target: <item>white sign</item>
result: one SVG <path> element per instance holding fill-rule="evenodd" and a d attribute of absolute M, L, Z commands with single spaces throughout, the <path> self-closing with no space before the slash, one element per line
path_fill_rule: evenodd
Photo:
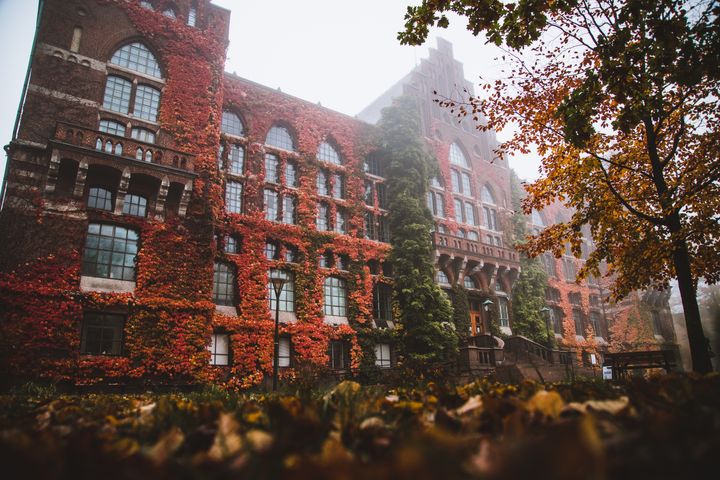
<path fill-rule="evenodd" d="M 613 378 L 612 371 L 612 367 L 608 366 L 604 366 L 602 367 L 603 373 L 603 379 L 606 380 L 610 380 Z"/>

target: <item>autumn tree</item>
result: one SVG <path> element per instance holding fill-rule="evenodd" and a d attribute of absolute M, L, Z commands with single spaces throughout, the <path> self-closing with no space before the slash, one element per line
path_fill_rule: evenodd
<path fill-rule="evenodd" d="M 712 0 L 561 0 L 553 2 L 526 0 L 508 4 L 497 0 L 425 0 L 420 6 L 407 8 L 405 31 L 398 35 L 402 43 L 419 44 L 425 40 L 430 26 L 447 27 L 449 11 L 467 18 L 468 29 L 502 48 L 510 66 L 503 79 L 483 86 L 484 95 L 454 107 L 462 114 L 488 117 L 480 128 L 500 130 L 513 123 L 517 128 L 511 139 L 502 145 L 499 154 L 536 148 L 541 157 L 544 176 L 529 186 L 524 210 L 540 209 L 558 198 L 575 211 L 566 223 L 553 225 L 528 241 L 525 250 L 533 256 L 550 249 L 558 256 L 566 241 L 579 255 L 583 224 L 590 226 L 596 247 L 578 276 L 597 275 L 603 259 L 610 267 L 607 275 L 615 280 L 610 295 L 617 300 L 635 289 L 649 287 L 667 288 L 670 278 L 677 278 L 684 310 L 694 371 L 710 372 L 711 366 L 696 299 L 696 281 L 701 277 L 714 284 L 720 279 L 720 163 L 719 159 L 720 91 L 720 4 Z"/>
<path fill-rule="evenodd" d="M 431 215 L 425 204 L 425 198 L 431 171 L 437 161 L 426 151 L 421 134 L 417 105 L 412 97 L 400 97 L 390 106 L 384 109 L 379 124 L 381 135 L 381 153 L 386 163 L 387 187 L 392 250 L 390 256 L 394 269 L 394 299 L 399 309 L 402 347 L 406 363 L 413 367 L 421 369 L 430 364 L 454 359 L 457 352 L 458 338 L 453 325 L 453 309 L 447 296 L 435 282 L 435 270 L 432 260 L 431 228 L 433 224 Z"/>

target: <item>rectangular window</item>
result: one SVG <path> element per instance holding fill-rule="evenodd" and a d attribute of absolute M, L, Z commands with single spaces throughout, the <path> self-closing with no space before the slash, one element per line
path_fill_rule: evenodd
<path fill-rule="evenodd" d="M 334 370 L 343 370 L 347 368 L 349 362 L 347 356 L 348 353 L 346 347 L 345 342 L 341 341 L 330 341 L 330 368 Z"/>
<path fill-rule="evenodd" d="M 386 217 L 383 216 L 378 219 L 378 241 L 386 243 L 390 243 L 390 232 L 389 223 Z"/>
<path fill-rule="evenodd" d="M 390 345 L 386 343 L 380 343 L 375 345 L 375 365 L 381 368 L 391 368 Z"/>
<path fill-rule="evenodd" d="M 463 172 L 461 175 L 462 175 L 462 193 L 467 196 L 471 196 L 472 194 L 471 187 L 471 183 L 470 176 L 466 173 Z"/>
<path fill-rule="evenodd" d="M 465 223 L 463 217 L 463 206 L 462 202 L 458 199 L 454 199 L 455 215 L 455 219 L 457 223 Z"/>
<path fill-rule="evenodd" d="M 377 284 L 374 291 L 373 305 L 374 309 L 373 314 L 374 318 L 385 322 L 393 320 L 392 313 L 392 289 L 389 285 L 381 284 Z"/>
<path fill-rule="evenodd" d="M 80 348 L 82 353 L 92 355 L 101 355 L 116 356 L 122 354 L 123 334 L 125 319 L 125 315 L 96 313 L 86 313 L 83 319 Z"/>
<path fill-rule="evenodd" d="M 295 163 L 288 161 L 286 165 L 286 172 L 285 174 L 286 186 L 291 187 L 298 187 L 297 165 Z"/>
<path fill-rule="evenodd" d="M 279 207 L 278 202 L 279 198 L 278 194 L 275 190 L 269 189 L 264 189 L 264 203 L 265 219 L 271 221 L 277 221 L 278 219 Z"/>
<path fill-rule="evenodd" d="M 224 263 L 216 262 L 214 266 L 213 291 L 213 300 L 216 305 L 229 306 L 233 306 L 234 304 L 236 276 L 233 267 Z"/>
<path fill-rule="evenodd" d="M 575 262 L 573 258 L 563 258 L 563 266 L 564 270 L 565 278 L 567 282 L 576 282 L 576 271 Z"/>
<path fill-rule="evenodd" d="M 333 180 L 333 198 L 339 199 L 343 199 L 345 195 L 344 181 L 343 177 L 339 174 L 333 174 L 332 178 Z"/>
<path fill-rule="evenodd" d="M 572 309 L 573 320 L 575 328 L 576 336 L 584 337 L 584 332 L 582 315 L 582 311 L 578 309 Z"/>
<path fill-rule="evenodd" d="M 124 215 L 125 214 L 141 217 L 145 217 L 147 213 L 147 199 L 143 196 L 132 194 L 127 194 L 124 199 L 122 211 Z"/>
<path fill-rule="evenodd" d="M 234 144 L 230 146 L 229 157 L 229 173 L 236 175 L 242 175 L 244 168 L 244 160 L 245 152 L 243 147 L 239 145 Z"/>
<path fill-rule="evenodd" d="M 347 234 L 347 214 L 344 210 L 337 206 L 336 211 L 336 215 L 334 229 L 335 232 L 340 233 Z"/>
<path fill-rule="evenodd" d="M 371 207 L 375 206 L 374 205 L 374 199 L 373 186 L 372 182 L 367 182 L 366 180 L 365 185 L 365 195 L 364 193 L 365 204 Z"/>
<path fill-rule="evenodd" d="M 365 239 L 376 240 L 377 238 L 377 231 L 376 226 L 375 215 L 371 212 L 365 212 Z"/>
<path fill-rule="evenodd" d="M 122 280 L 133 281 L 135 277 L 135 260 L 138 249 L 138 233 L 134 230 L 112 225 L 89 223 L 83 258 L 82 274 L 89 276 Z"/>
<path fill-rule="evenodd" d="M 284 336 L 279 338 L 278 353 L 278 357 L 279 361 L 278 366 L 282 368 L 283 367 L 290 367 L 291 361 L 291 340 L 288 336 Z"/>
<path fill-rule="evenodd" d="M 273 154 L 265 154 L 265 182 L 272 183 L 279 183 L 279 160 L 277 156 Z"/>
<path fill-rule="evenodd" d="M 113 196 L 111 191 L 104 188 L 95 187 L 91 187 L 88 192 L 87 207 L 92 208 L 109 211 L 113 211 Z"/>
<path fill-rule="evenodd" d="M 554 306 L 551 309 L 551 318 L 554 332 L 558 334 L 563 334 L 562 325 L 563 311 L 560 307 Z"/>
<path fill-rule="evenodd" d="M 324 286 L 324 314 L 328 316 L 338 316 L 342 317 L 346 316 L 347 294 L 346 288 L 344 280 L 336 277 L 329 277 L 325 279 Z"/>
<path fill-rule="evenodd" d="M 229 213 L 242 213 L 242 183 L 233 181 L 228 181 L 226 187 L 226 194 L 225 198 L 226 204 L 226 211 Z"/>
<path fill-rule="evenodd" d="M 476 225 L 475 212 L 474 208 L 472 204 L 468 202 L 465 202 L 465 212 L 466 222 L 471 225 Z"/>
<path fill-rule="evenodd" d="M 388 209 L 387 200 L 386 187 L 384 183 L 377 183 L 376 185 L 378 200 L 378 204 L 379 208 L 384 209 Z"/>
<path fill-rule="evenodd" d="M 324 196 L 328 196 L 328 181 L 327 174 L 322 169 L 317 172 L 316 182 L 317 194 Z"/>
<path fill-rule="evenodd" d="M 659 337 L 663 337 L 662 331 L 662 327 L 661 318 L 659 312 L 655 310 L 651 310 L 652 322 L 652 327 L 654 336 Z"/>
<path fill-rule="evenodd" d="M 133 128 L 131 131 L 131 138 L 144 142 L 149 143 L 155 143 L 155 133 L 149 130 L 141 128 Z"/>
<path fill-rule="evenodd" d="M 294 295 L 294 278 L 293 273 L 274 269 L 268 271 L 268 279 L 267 286 L 270 311 L 275 313 L 277 297 L 275 293 L 274 286 L 271 280 L 273 278 L 283 278 L 285 281 L 279 297 L 279 310 L 285 312 L 295 312 Z"/>
<path fill-rule="evenodd" d="M 320 203 L 318 206 L 318 212 L 316 221 L 317 231 L 329 231 L 328 212 L 328 208 L 326 204 Z"/>
<path fill-rule="evenodd" d="M 160 92 L 155 88 L 145 85 L 139 85 L 136 90 L 135 102 L 133 115 L 137 117 L 154 122 L 157 120 L 158 111 L 160 99 Z"/>
<path fill-rule="evenodd" d="M 509 327 L 509 323 L 508 304 L 506 298 L 498 298 L 498 310 L 499 320 L 500 326 L 505 327 Z"/>
<path fill-rule="evenodd" d="M 211 342 L 208 348 L 211 354 L 210 363 L 212 365 L 221 366 L 225 366 L 229 365 L 230 349 L 229 347 L 230 343 L 229 335 L 225 334 L 213 333 L 211 336 Z"/>
<path fill-rule="evenodd" d="M 452 191 L 456 193 L 461 193 L 460 181 L 460 177 L 459 173 L 455 170 L 451 170 L 451 177 Z"/>
<path fill-rule="evenodd" d="M 109 110 L 125 114 L 129 113 L 129 106 L 132 88 L 132 83 L 120 77 L 108 75 L 104 95 L 103 107 Z"/>
<path fill-rule="evenodd" d="M 600 321 L 600 314 L 597 312 L 592 311 L 589 315 L 592 326 L 596 337 L 603 337 Z"/>
<path fill-rule="evenodd" d="M 124 136 L 126 128 L 124 124 L 110 120 L 101 120 L 99 124 L 99 131 L 119 136 Z"/>
<path fill-rule="evenodd" d="M 286 194 L 283 198 L 282 222 L 286 224 L 296 224 L 296 219 L 295 212 L 296 208 L 295 201 L 295 197 Z"/>

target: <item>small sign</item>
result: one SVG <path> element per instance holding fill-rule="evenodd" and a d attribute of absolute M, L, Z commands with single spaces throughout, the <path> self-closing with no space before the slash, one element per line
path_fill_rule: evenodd
<path fill-rule="evenodd" d="M 603 366 L 602 369 L 603 379 L 606 380 L 612 380 L 613 376 L 612 371 L 612 367 L 610 366 Z"/>
<path fill-rule="evenodd" d="M 593 353 L 591 353 L 590 356 L 591 363 L 592 365 L 596 365 L 597 363 L 597 358 L 595 354 Z"/>

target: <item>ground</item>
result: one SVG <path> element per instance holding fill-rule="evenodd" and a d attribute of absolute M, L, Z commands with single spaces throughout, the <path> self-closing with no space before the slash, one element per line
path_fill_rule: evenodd
<path fill-rule="evenodd" d="M 216 388 L 190 393 L 123 395 L 99 394 L 59 395 L 50 388 L 27 385 L 0 397 L 0 460 L 4 478 L 81 479 L 213 479 L 236 478 L 391 479 L 516 478 L 687 478 L 691 475 L 720 470 L 720 375 L 692 376 L 675 374 L 621 383 L 586 380 L 548 385 L 532 383 L 512 385 L 478 381 L 458 387 L 420 381 L 412 387 L 363 386 L 347 381 L 323 392 L 299 387 L 279 394 L 226 392 Z"/>

